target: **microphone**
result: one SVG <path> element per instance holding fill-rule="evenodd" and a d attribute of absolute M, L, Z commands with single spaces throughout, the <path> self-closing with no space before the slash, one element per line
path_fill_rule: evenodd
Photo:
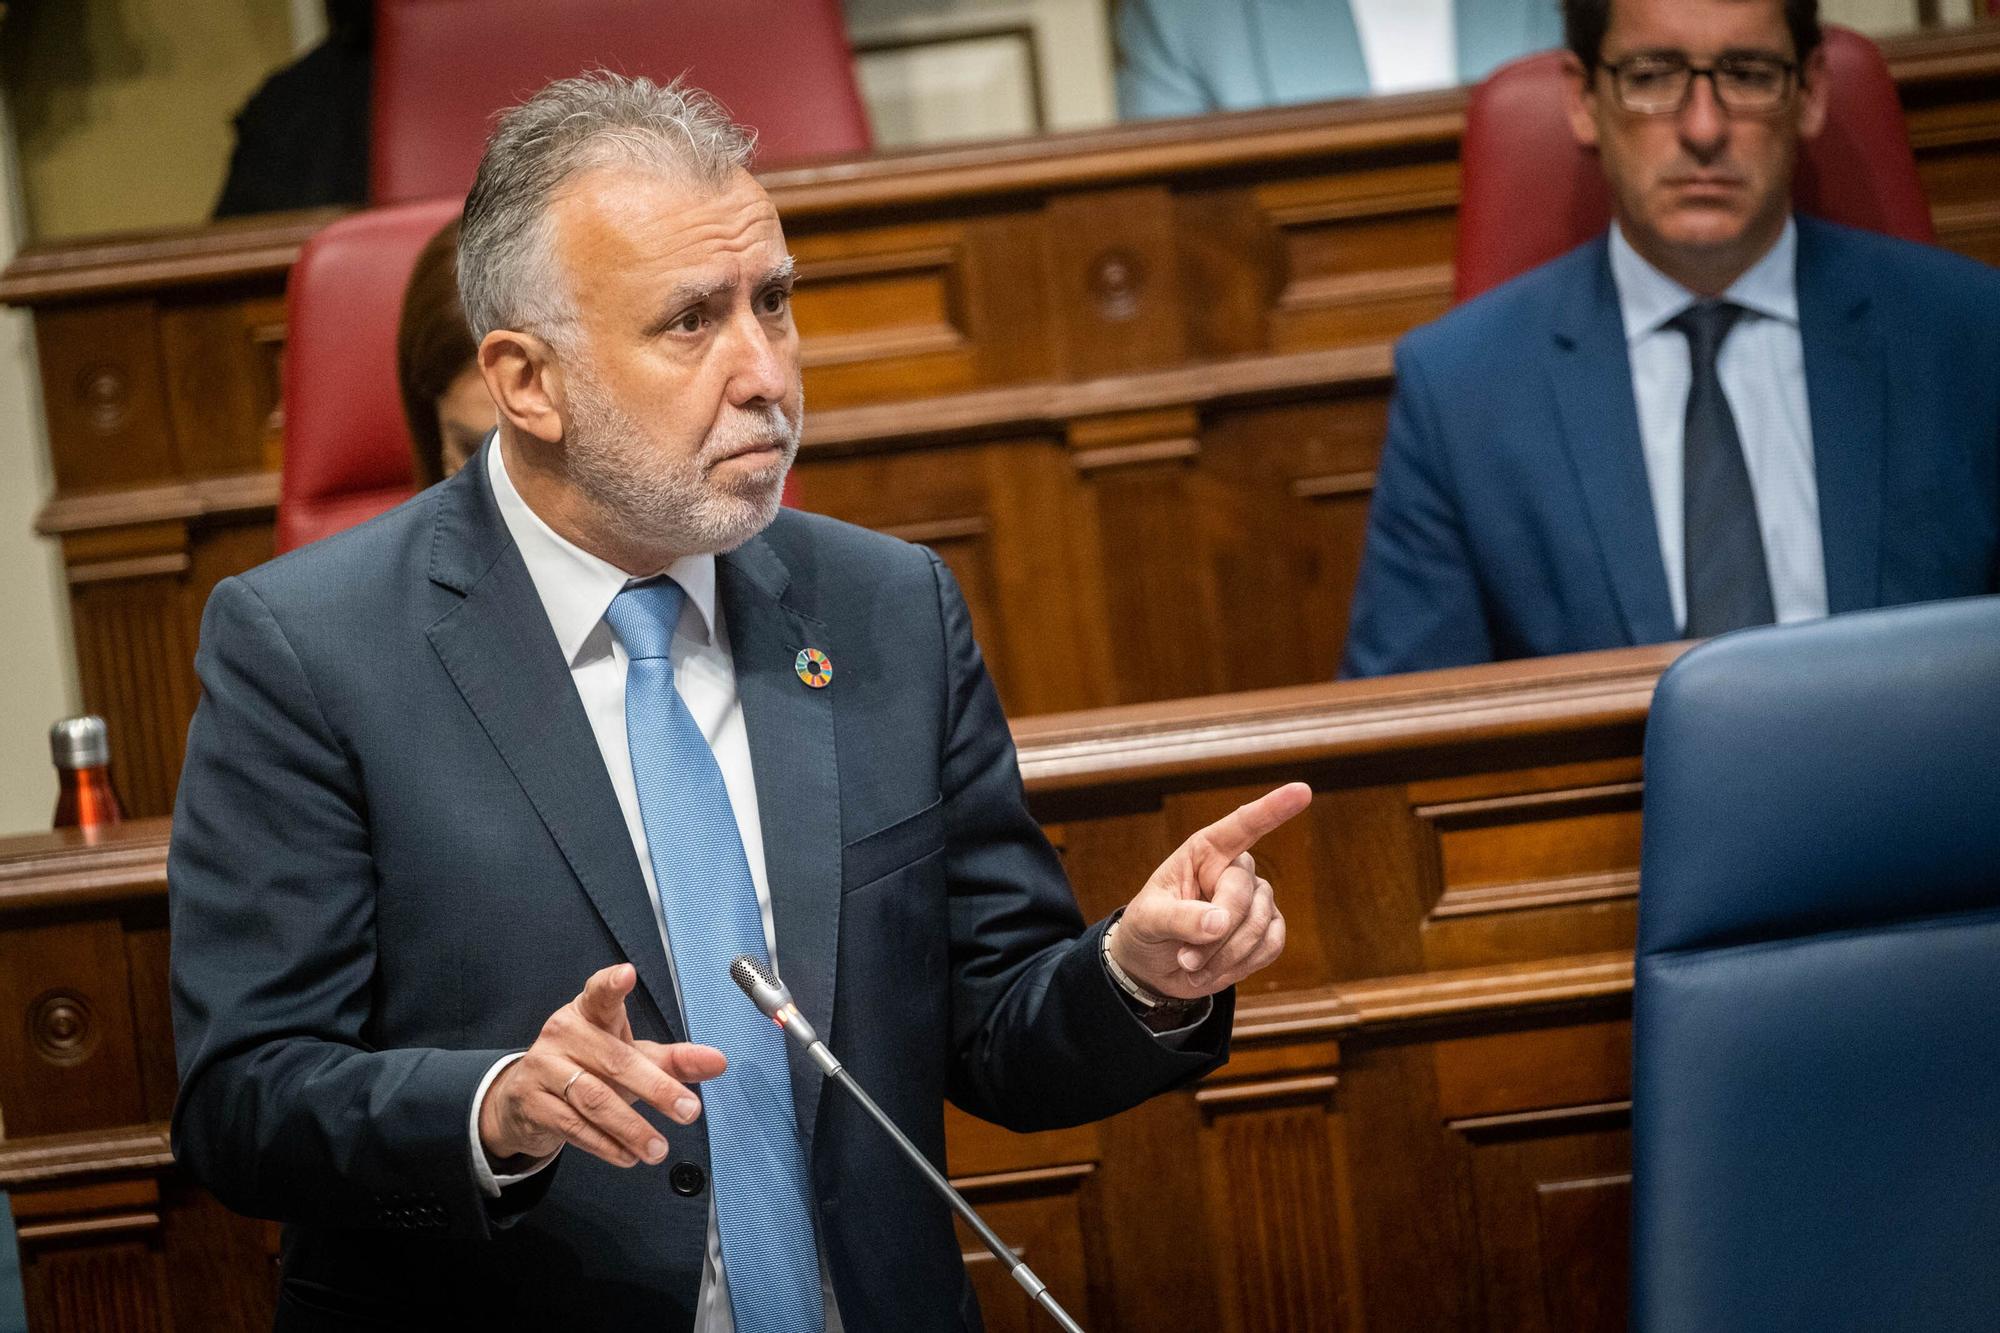
<path fill-rule="evenodd" d="M 1083 1333 L 1038 1276 L 1009 1248 L 844 1068 L 798 1009 L 787 987 L 766 965 L 746 954 L 737 956 L 730 965 L 731 977 L 763 1014 L 801 1044 L 825 1075 L 847 1091 L 894 1141 L 936 1191 L 940 1193 L 1033 1300 L 1044 1308 L 1065 1333 Z"/>

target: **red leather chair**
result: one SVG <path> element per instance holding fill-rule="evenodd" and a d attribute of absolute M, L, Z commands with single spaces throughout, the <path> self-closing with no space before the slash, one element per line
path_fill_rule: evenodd
<path fill-rule="evenodd" d="M 1609 225 L 1611 203 L 1594 153 L 1575 144 L 1562 105 L 1562 56 L 1546 51 L 1511 63 L 1488 77 L 1470 96 L 1463 146 L 1455 296 L 1465 301 L 1581 244 Z M 1877 47 L 1859 32 L 1828 26 L 1824 34 L 1830 95 L 1828 121 L 1819 137 L 1805 145 L 1795 183 L 1795 202 L 1801 210 L 1833 221 L 1923 242 L 1936 240 L 1931 215 L 1917 171 L 1895 85 Z"/>
<path fill-rule="evenodd" d="M 683 74 L 718 98 L 737 119 L 758 129 L 760 166 L 869 151 L 871 138 L 838 0 L 377 0 L 372 105 L 370 199 L 380 204 L 468 191 L 497 111 L 519 102 L 549 81 L 597 67 L 664 80 Z"/>
<path fill-rule="evenodd" d="M 411 442 L 400 402 L 395 347 L 403 293 L 422 245 L 461 210 L 455 197 L 368 211 L 332 223 L 307 241 L 289 276 L 283 376 L 284 452 L 275 546 L 280 553 L 366 520 L 414 494 Z"/>

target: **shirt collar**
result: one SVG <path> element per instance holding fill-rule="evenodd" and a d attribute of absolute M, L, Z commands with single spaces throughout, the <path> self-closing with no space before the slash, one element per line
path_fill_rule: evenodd
<path fill-rule="evenodd" d="M 1614 221 L 1610 236 L 1610 261 L 1628 344 L 1636 344 L 1700 301 L 1699 297 L 1653 266 L 1633 248 Z M 1799 324 L 1796 263 L 1797 233 L 1795 221 L 1789 216 L 1778 240 L 1764 256 L 1729 287 L 1722 298 L 1762 316 L 1795 325 Z"/>
<path fill-rule="evenodd" d="M 484 444 L 487 477 L 502 518 L 523 559 L 567 662 L 574 666 L 585 653 L 611 602 L 628 584 L 645 581 L 584 550 L 555 532 L 522 498 L 508 474 L 495 431 Z M 683 587 L 687 604 L 699 614 L 698 635 L 709 641 L 715 624 L 716 568 L 713 553 L 678 559 L 661 573 Z M 608 648 L 608 637 L 598 648 Z"/>

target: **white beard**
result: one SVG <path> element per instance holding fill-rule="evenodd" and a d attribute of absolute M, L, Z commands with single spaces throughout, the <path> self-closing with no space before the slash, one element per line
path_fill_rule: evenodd
<path fill-rule="evenodd" d="M 564 465 L 568 481 L 624 540 L 680 556 L 724 553 L 740 546 L 772 523 L 780 507 L 783 482 L 799 447 L 802 414 L 789 416 L 779 404 L 755 411 L 729 408 L 693 458 L 675 458 L 670 448 L 612 398 L 588 372 L 572 369 L 568 377 L 570 416 L 565 440 Z M 779 446 L 780 457 L 763 469 L 722 484 L 711 477 L 710 468 L 751 444 Z"/>

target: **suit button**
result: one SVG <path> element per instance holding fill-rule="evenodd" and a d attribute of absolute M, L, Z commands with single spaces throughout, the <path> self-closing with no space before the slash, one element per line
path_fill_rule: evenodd
<path fill-rule="evenodd" d="M 707 1184 L 707 1173 L 700 1165 L 684 1161 L 676 1164 L 670 1169 L 669 1176 L 670 1185 L 674 1192 L 685 1197 L 692 1197 L 701 1193 Z"/>

